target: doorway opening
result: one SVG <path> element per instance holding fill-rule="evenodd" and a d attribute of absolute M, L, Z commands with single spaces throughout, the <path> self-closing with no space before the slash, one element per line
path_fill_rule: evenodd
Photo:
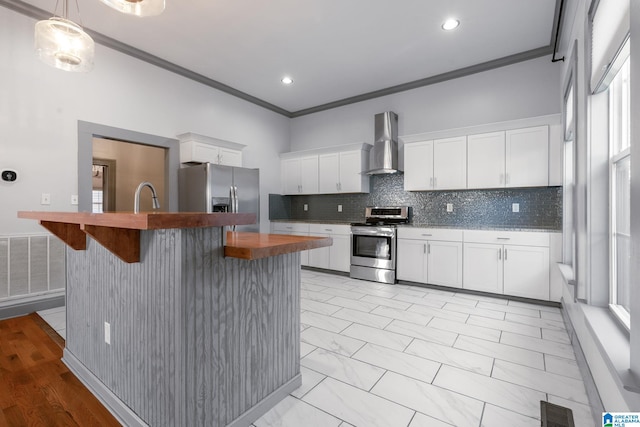
<path fill-rule="evenodd" d="M 78 192 L 79 200 L 78 211 L 83 212 L 93 212 L 94 174 L 102 172 L 102 189 L 96 189 L 102 196 L 102 212 L 133 211 L 135 189 L 141 181 L 151 181 L 158 193 L 162 211 L 173 212 L 178 211 L 178 170 L 180 166 L 179 151 L 179 143 L 177 139 L 158 136 L 78 120 Z M 141 200 L 141 211 L 152 210 L 151 198 L 143 196 Z M 94 141 L 103 140 L 105 145 L 111 144 L 120 147 L 107 149 L 96 147 L 94 153 Z M 118 154 L 113 154 L 108 150 L 115 150 Z M 127 190 L 127 185 L 133 188 Z"/>
<path fill-rule="evenodd" d="M 100 202 L 102 206 L 102 212 L 122 212 L 134 210 L 134 196 L 137 186 L 142 182 L 150 182 L 156 190 L 160 204 L 160 211 L 167 211 L 165 188 L 166 175 L 165 166 L 166 148 L 151 146 L 129 142 L 104 138 L 93 138 L 92 145 L 93 158 L 92 165 L 92 212 L 99 213 Z M 152 199 L 147 195 L 143 195 L 140 200 L 140 212 L 153 211 Z"/>

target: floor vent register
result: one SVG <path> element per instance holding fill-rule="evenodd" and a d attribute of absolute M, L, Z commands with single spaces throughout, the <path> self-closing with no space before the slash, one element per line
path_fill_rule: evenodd
<path fill-rule="evenodd" d="M 544 401 L 541 401 L 541 427 L 575 427 L 573 416 L 571 409 Z"/>

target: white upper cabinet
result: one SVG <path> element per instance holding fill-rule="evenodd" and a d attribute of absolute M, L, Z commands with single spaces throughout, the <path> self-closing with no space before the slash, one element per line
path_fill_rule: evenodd
<path fill-rule="evenodd" d="M 462 189 L 466 188 L 467 180 L 467 137 L 460 137 L 434 140 L 434 164 L 433 168 L 434 172 L 434 189 Z"/>
<path fill-rule="evenodd" d="M 467 150 L 468 160 L 468 168 L 467 172 L 468 184 L 468 188 L 497 188 L 505 186 L 505 131 L 468 136 L 468 146 Z"/>
<path fill-rule="evenodd" d="M 416 191 L 433 190 L 433 141 L 424 141 L 404 145 L 404 191 Z"/>
<path fill-rule="evenodd" d="M 242 151 L 245 145 L 197 134 L 193 133 L 184 133 L 177 136 L 180 141 L 180 159 L 181 163 L 210 163 L 224 165 L 242 167 Z"/>
<path fill-rule="evenodd" d="M 306 194 L 318 194 L 318 174 L 319 160 L 317 155 L 283 159 L 281 161 L 281 171 L 282 193 L 287 195 Z"/>
<path fill-rule="evenodd" d="M 541 126 L 468 136 L 468 188 L 492 188 L 549 186 L 549 126 Z"/>
<path fill-rule="evenodd" d="M 281 155 L 282 194 L 297 194 L 365 193 L 369 193 L 369 176 L 364 173 L 368 170 L 371 145 L 367 144 L 352 144 L 348 146 L 288 153 Z"/>
<path fill-rule="evenodd" d="M 549 126 L 538 126 L 529 128 L 506 131 L 506 187 L 512 187 L 545 186 L 549 185 Z"/>
<path fill-rule="evenodd" d="M 339 175 L 340 179 L 339 183 L 340 191 L 344 193 L 368 193 L 370 190 L 370 177 L 364 173 L 369 169 L 369 150 L 352 150 L 350 151 L 344 151 L 339 153 Z"/>
<path fill-rule="evenodd" d="M 336 193 L 365 193 L 369 192 L 369 176 L 363 173 L 366 171 L 368 164 L 368 150 L 359 150 L 354 150 L 329 153 L 319 155 L 319 191 L 321 194 Z"/>
<path fill-rule="evenodd" d="M 405 144 L 404 149 L 404 190 L 409 191 L 422 191 L 466 188 L 466 137 L 457 137 Z"/>

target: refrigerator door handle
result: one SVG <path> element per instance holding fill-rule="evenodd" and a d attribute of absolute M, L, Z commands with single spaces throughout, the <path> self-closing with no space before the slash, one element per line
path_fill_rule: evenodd
<path fill-rule="evenodd" d="M 239 208 L 238 191 L 237 186 L 234 186 L 234 212 L 237 213 L 239 212 Z"/>

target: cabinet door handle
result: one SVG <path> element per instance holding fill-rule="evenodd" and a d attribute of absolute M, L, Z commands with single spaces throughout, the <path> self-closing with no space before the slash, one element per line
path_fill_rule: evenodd
<path fill-rule="evenodd" d="M 508 254 L 506 247 L 504 250 L 504 259 L 506 262 L 507 258 L 507 252 Z"/>
<path fill-rule="evenodd" d="M 339 190 L 342 191 L 342 187 L 340 182 L 339 185 Z"/>
<path fill-rule="evenodd" d="M 425 253 L 427 253 L 427 245 L 425 244 L 423 244 L 423 253 L 427 254 Z"/>
<path fill-rule="evenodd" d="M 505 178 L 506 184 L 509 184 L 510 180 L 510 176 L 508 172 L 506 175 L 506 180 Z"/>
<path fill-rule="evenodd" d="M 504 175 L 505 174 L 501 173 L 499 179 L 499 184 L 502 184 L 500 185 L 504 184 Z"/>
<path fill-rule="evenodd" d="M 427 254 L 430 254 L 430 245 L 428 242 L 427 247 Z"/>
<path fill-rule="evenodd" d="M 325 229 L 325 231 L 330 232 L 334 231 L 331 229 Z"/>
<path fill-rule="evenodd" d="M 434 177 L 434 188 L 437 188 L 437 177 Z"/>
<path fill-rule="evenodd" d="M 501 260 L 502 260 L 502 249 L 499 249 L 498 252 L 498 259 Z"/>
<path fill-rule="evenodd" d="M 497 240 L 510 240 L 510 238 L 506 237 L 497 237 Z"/>
<path fill-rule="evenodd" d="M 434 181 L 432 176 L 430 179 L 430 185 L 429 183 L 430 188 L 433 188 L 434 183 L 433 185 L 433 183 Z"/>

